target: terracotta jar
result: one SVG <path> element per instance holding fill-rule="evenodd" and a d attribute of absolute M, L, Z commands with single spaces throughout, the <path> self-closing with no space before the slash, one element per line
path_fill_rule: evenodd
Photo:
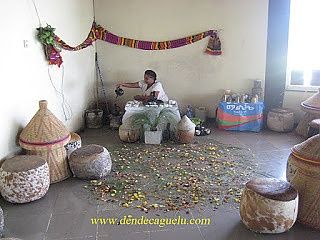
<path fill-rule="evenodd" d="M 292 148 L 292 152 L 289 157 L 287 167 L 287 179 L 295 188 L 299 193 L 299 202 L 298 221 L 308 226 L 318 229 L 320 229 L 320 203 L 319 199 L 320 193 L 320 135 L 318 134 L 297 145 Z"/>
<path fill-rule="evenodd" d="M 70 133 L 60 120 L 52 114 L 52 113 L 47 107 L 47 101 L 42 99 L 39 103 L 40 108 L 21 133 L 19 139 L 19 143 L 22 148 L 26 149 L 28 155 L 37 155 L 42 157 L 48 162 L 50 173 L 50 183 L 59 182 L 71 176 L 70 172 L 68 168 L 67 157 L 67 153 L 64 146 L 70 141 Z"/>
<path fill-rule="evenodd" d="M 194 137 L 195 133 L 195 124 L 185 115 L 184 115 L 177 125 L 177 140 L 181 143 L 191 143 Z"/>
<path fill-rule="evenodd" d="M 140 128 L 136 128 L 130 127 L 128 124 L 124 124 L 119 127 L 119 136 L 121 141 L 126 142 L 132 143 L 138 141 L 140 137 Z"/>

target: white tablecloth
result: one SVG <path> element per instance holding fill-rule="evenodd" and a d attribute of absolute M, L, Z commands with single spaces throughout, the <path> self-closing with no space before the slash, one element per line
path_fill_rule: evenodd
<path fill-rule="evenodd" d="M 177 103 L 174 101 L 170 100 L 169 103 L 166 103 L 158 105 L 154 105 L 144 106 L 141 102 L 137 101 L 128 101 L 125 107 L 125 112 L 122 119 L 122 123 L 124 123 L 129 120 L 128 119 L 128 118 L 137 113 L 139 113 L 147 111 L 154 111 L 156 112 L 155 116 L 160 113 L 161 110 L 165 108 L 169 108 L 174 114 L 174 116 L 178 123 L 181 119 L 179 109 Z M 166 127 L 166 122 L 162 122 L 159 127 L 164 130 Z M 171 130 L 172 129 L 176 126 L 171 126 Z"/>

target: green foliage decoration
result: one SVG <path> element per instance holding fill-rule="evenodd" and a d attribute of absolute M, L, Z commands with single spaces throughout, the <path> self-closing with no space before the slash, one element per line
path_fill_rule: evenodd
<path fill-rule="evenodd" d="M 163 108 L 159 113 L 158 111 L 151 108 L 149 109 L 132 115 L 128 119 L 131 125 L 131 126 L 136 127 L 145 127 L 143 128 L 149 127 L 151 131 L 156 131 L 159 124 L 163 123 L 167 124 L 169 122 L 171 127 L 175 127 L 177 125 L 178 121 L 178 120 L 174 112 L 169 108 Z"/>
<path fill-rule="evenodd" d="M 52 28 L 48 23 L 46 27 L 41 27 L 37 28 L 38 32 L 37 37 L 38 39 L 42 44 L 46 46 L 51 45 L 55 45 L 54 35 L 55 28 Z"/>

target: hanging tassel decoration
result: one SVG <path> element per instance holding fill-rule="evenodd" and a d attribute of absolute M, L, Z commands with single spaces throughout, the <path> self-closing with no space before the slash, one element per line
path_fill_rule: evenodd
<path fill-rule="evenodd" d="M 218 37 L 216 32 L 215 32 L 211 35 L 210 36 L 207 48 L 206 48 L 205 52 L 211 55 L 220 55 L 222 54 L 221 47 L 221 43 L 219 37 Z"/>

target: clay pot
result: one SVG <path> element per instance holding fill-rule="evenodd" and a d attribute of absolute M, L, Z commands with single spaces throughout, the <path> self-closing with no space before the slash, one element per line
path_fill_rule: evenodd
<path fill-rule="evenodd" d="M 121 125 L 119 128 L 119 136 L 121 140 L 121 141 L 126 142 L 132 143 L 138 141 L 140 137 L 140 129 L 134 129 L 129 127 L 125 125 Z"/>
<path fill-rule="evenodd" d="M 177 140 L 181 143 L 190 143 L 193 141 L 195 133 L 195 124 L 185 115 L 184 115 L 177 125 Z"/>

